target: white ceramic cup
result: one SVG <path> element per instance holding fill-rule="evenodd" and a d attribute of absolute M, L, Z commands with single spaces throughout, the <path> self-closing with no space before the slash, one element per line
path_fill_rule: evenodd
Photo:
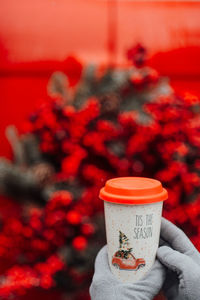
<path fill-rule="evenodd" d="M 154 179 L 133 177 L 123 177 L 121 178 L 115 178 L 107 181 L 105 187 L 100 192 L 100 198 L 104 200 L 104 204 L 106 231 L 108 250 L 108 257 L 111 270 L 118 279 L 123 282 L 134 282 L 142 278 L 150 269 L 154 263 L 160 235 L 160 229 L 163 201 L 167 199 L 167 192 L 162 186 L 160 182 Z"/>

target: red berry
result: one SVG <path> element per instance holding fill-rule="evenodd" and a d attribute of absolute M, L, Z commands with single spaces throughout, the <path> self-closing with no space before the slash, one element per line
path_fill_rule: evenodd
<path fill-rule="evenodd" d="M 71 224 L 76 225 L 80 224 L 81 220 L 81 216 L 78 212 L 74 211 L 69 211 L 66 216 L 66 218 L 67 222 Z"/>
<path fill-rule="evenodd" d="M 81 236 L 78 236 L 74 238 L 72 242 L 73 247 L 77 250 L 80 251 L 84 250 L 87 246 L 88 243 L 85 237 Z"/>
<path fill-rule="evenodd" d="M 89 223 L 86 223 L 82 225 L 81 229 L 82 233 L 86 235 L 90 235 L 94 233 L 95 229 L 93 225 Z"/>

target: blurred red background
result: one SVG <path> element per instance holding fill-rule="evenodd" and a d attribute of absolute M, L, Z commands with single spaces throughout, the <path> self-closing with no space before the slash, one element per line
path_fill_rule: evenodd
<path fill-rule="evenodd" d="M 75 0 L 71 1 L 61 0 L 1 0 L 0 9 L 0 139 L 1 143 L 0 155 L 11 157 L 11 150 L 5 136 L 5 129 L 7 125 L 14 124 L 18 127 L 39 102 L 43 101 L 47 94 L 46 87 L 52 72 L 56 70 L 66 71 L 66 57 L 74 55 L 84 63 L 90 62 L 104 64 L 110 62 L 111 57 L 118 64 L 123 64 L 125 60 L 125 51 L 134 44 L 140 42 L 148 49 L 149 53 L 150 64 L 157 69 L 160 73 L 169 77 L 172 85 L 180 94 L 186 90 L 200 95 L 199 81 L 200 77 L 200 20 L 199 16 L 200 10 L 200 2 L 194 1 L 128 1 L 124 0 L 118 1 L 110 0 Z M 59 298 L 57 292 L 41 291 L 40 297 Z M 31 292 L 23 299 L 35 299 Z M 6 200 L 4 205 L 10 205 Z"/>
<path fill-rule="evenodd" d="M 185 89 L 199 94 L 200 62 L 199 58 L 200 52 L 200 21 L 199 17 L 200 7 L 200 2 L 184 1 L 124 1 L 80 0 L 69 1 L 61 0 L 37 0 L 33 1 L 27 0 L 2 0 L 0 12 L 0 89 L 1 93 L 0 110 L 0 136 L 1 142 L 0 155 L 9 156 L 11 152 L 7 141 L 4 132 L 7 125 L 13 123 L 19 126 L 22 121 L 34 108 L 37 102 L 45 98 L 47 82 L 52 72 L 59 69 L 65 70 L 65 60 L 68 55 L 76 55 L 82 62 L 107 63 L 112 55 L 116 63 L 123 63 L 125 50 L 135 43 L 140 42 L 148 49 L 151 63 L 161 74 L 169 76 L 173 87 L 181 93 Z"/>

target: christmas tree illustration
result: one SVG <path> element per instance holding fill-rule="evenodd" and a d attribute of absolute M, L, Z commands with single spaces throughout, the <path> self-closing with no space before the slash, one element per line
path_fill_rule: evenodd
<path fill-rule="evenodd" d="M 144 267 L 146 263 L 144 259 L 142 258 L 135 258 L 133 254 L 132 253 L 133 248 L 129 247 L 129 240 L 125 234 L 123 232 L 119 231 L 119 250 L 113 255 L 112 260 L 112 264 L 115 268 L 123 270 L 133 270 L 137 271 L 140 267 Z"/>
<path fill-rule="evenodd" d="M 119 231 L 119 249 L 118 254 L 119 256 L 124 258 L 126 259 L 130 257 L 130 253 L 131 253 L 133 248 L 129 247 L 129 240 L 125 234 L 123 232 Z"/>

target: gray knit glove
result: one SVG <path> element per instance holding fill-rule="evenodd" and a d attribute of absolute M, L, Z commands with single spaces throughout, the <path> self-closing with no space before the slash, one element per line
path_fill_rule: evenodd
<path fill-rule="evenodd" d="M 180 229 L 170 222 L 163 218 L 162 217 L 161 230 L 161 238 L 170 246 L 162 246 L 158 249 L 157 253 L 157 257 L 163 265 L 168 268 L 167 277 L 163 288 L 167 299 L 172 300 L 196 300 L 200 299 L 200 254 L 184 233 Z"/>
<path fill-rule="evenodd" d="M 107 246 L 104 246 L 100 251 L 97 256 L 95 263 L 95 271 L 90 289 L 90 295 L 92 300 L 150 300 L 154 298 L 154 296 L 158 294 L 162 286 L 165 279 L 165 269 L 157 259 L 152 268 L 142 280 L 140 280 L 136 283 L 122 283 L 116 279 L 112 273 L 111 273 L 108 261 Z"/>

